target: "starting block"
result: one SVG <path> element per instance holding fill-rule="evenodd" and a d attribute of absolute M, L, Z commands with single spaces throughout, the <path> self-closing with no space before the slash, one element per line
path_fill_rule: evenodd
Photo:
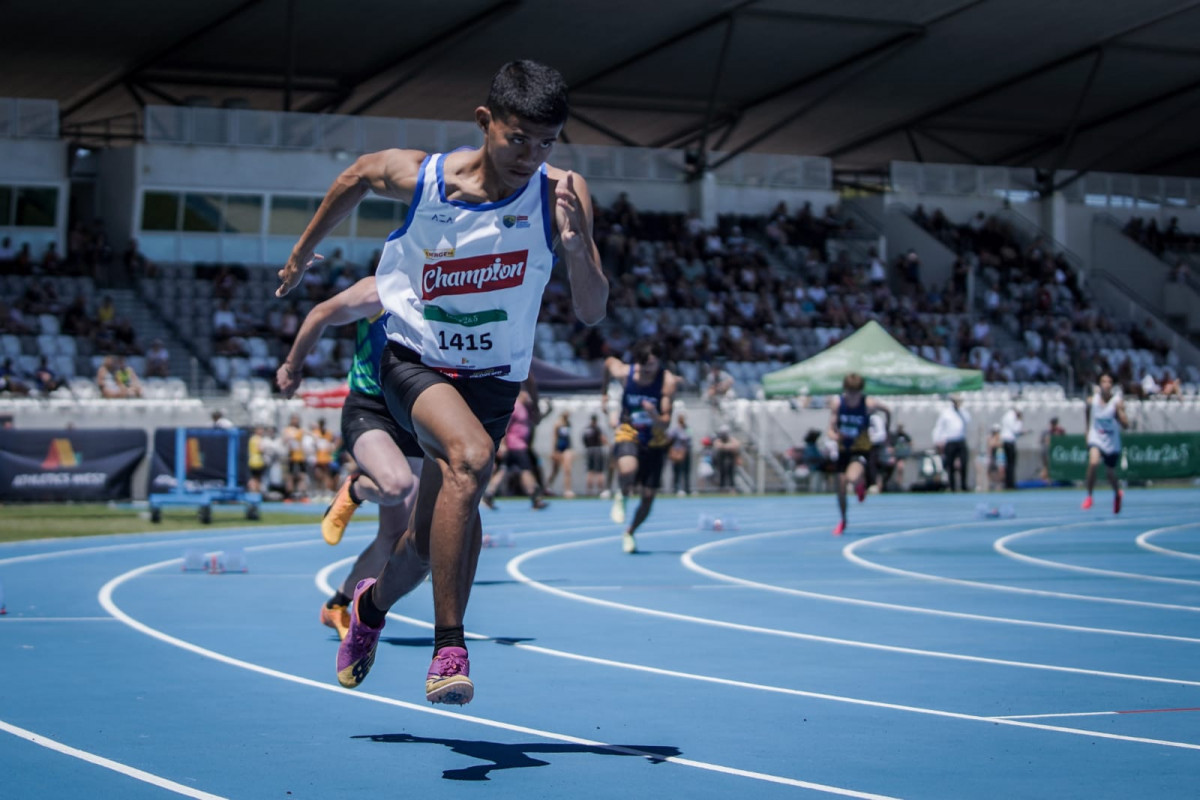
<path fill-rule="evenodd" d="M 200 549 L 187 549 L 183 556 L 181 569 L 185 572 L 192 572 L 207 571 L 208 567 L 206 556 Z"/>
<path fill-rule="evenodd" d="M 185 552 L 183 559 L 182 571 L 189 572 L 205 572 L 209 574 L 222 574 L 228 572 L 244 573 L 248 572 L 248 564 L 244 550 L 240 548 L 232 548 L 231 550 L 207 554 L 197 549 L 190 549 Z"/>
<path fill-rule="evenodd" d="M 715 532 L 719 532 L 727 530 L 736 531 L 739 529 L 738 521 L 735 518 L 728 516 L 705 514 L 699 515 L 698 530 L 710 530 Z"/>

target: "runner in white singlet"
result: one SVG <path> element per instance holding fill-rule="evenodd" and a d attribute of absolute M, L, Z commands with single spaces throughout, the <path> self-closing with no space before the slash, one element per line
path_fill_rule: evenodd
<path fill-rule="evenodd" d="M 1106 472 L 1114 493 L 1113 508 L 1115 514 L 1120 512 L 1123 498 L 1116 471 L 1120 461 L 1121 451 L 1121 429 L 1128 426 L 1122 395 L 1114 390 L 1114 382 L 1112 376 L 1106 373 L 1101 375 L 1097 389 L 1087 404 L 1087 433 L 1088 463 L 1086 475 L 1087 495 L 1081 506 L 1084 511 L 1092 508 L 1096 469 L 1101 461 L 1105 464 Z"/>
<path fill-rule="evenodd" d="M 528 60 L 506 63 L 495 76 L 486 104 L 475 109 L 475 119 L 485 135 L 482 147 L 432 155 L 415 150 L 390 150 L 362 156 L 335 181 L 280 274 L 279 297 L 291 290 L 318 259 L 314 249 L 370 191 L 409 204 L 407 220 L 386 242 L 376 277 L 380 298 L 389 313 L 388 342 L 380 360 L 380 381 L 389 410 L 401 427 L 415 436 L 426 456 L 412 528 L 419 543 L 429 544 L 434 600 L 434 659 L 426 677 L 426 699 L 435 703 L 464 704 L 474 697 L 462 626 L 481 544 L 477 506 L 492 469 L 496 443 L 503 434 L 522 380 L 528 372 L 541 294 L 556 257 L 563 261 L 577 318 L 587 326 L 605 317 L 609 289 L 592 236 L 592 212 L 588 185 L 579 175 L 545 165 L 568 114 L 566 83 L 555 70 Z M 359 685 L 370 670 L 386 612 L 404 593 L 391 576 L 408 555 L 397 551 L 376 580 L 360 581 L 353 598 L 350 630 L 338 652 L 338 681 L 349 688 Z"/>

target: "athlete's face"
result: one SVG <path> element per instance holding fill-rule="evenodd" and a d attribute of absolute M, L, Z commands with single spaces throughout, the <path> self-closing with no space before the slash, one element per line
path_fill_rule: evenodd
<path fill-rule="evenodd" d="M 644 360 L 639 362 L 635 365 L 636 371 L 635 379 L 644 382 L 648 382 L 654 379 L 663 365 L 656 355 L 647 355 Z"/>
<path fill-rule="evenodd" d="M 1102 375 L 1099 381 L 1099 385 L 1101 390 L 1102 395 L 1107 396 L 1111 395 L 1113 387 L 1113 380 L 1111 376 L 1107 375 Z"/>
<path fill-rule="evenodd" d="M 514 187 L 524 185 L 548 158 L 563 125 L 541 125 L 514 116 L 508 117 L 494 116 L 485 107 L 476 111 L 480 124 L 484 126 L 487 143 L 487 150 L 493 167 L 505 183 Z"/>

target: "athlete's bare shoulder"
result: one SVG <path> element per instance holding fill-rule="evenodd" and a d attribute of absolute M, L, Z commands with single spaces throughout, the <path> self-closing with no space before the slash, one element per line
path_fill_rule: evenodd
<path fill-rule="evenodd" d="M 423 151 L 394 148 L 364 155 L 359 158 L 351 169 L 356 172 L 359 179 L 367 181 L 374 193 L 387 197 L 408 202 L 412 200 L 423 162 L 428 154 Z"/>
<path fill-rule="evenodd" d="M 623 379 L 627 377 L 630 370 L 630 366 L 614 356 L 609 356 L 604 362 L 605 370 L 610 377 L 618 379 Z"/>

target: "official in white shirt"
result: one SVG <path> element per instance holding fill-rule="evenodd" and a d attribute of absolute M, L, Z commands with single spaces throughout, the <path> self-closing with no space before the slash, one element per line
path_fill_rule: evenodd
<path fill-rule="evenodd" d="M 1017 455 L 1016 444 L 1017 438 L 1024 435 L 1025 431 L 1021 411 L 1015 408 L 1010 408 L 1003 416 L 1000 423 L 1000 437 L 1005 453 L 1005 489 L 1015 489 L 1015 471 Z"/>
<path fill-rule="evenodd" d="M 968 450 L 966 442 L 967 431 L 970 421 L 970 415 L 961 408 L 961 396 L 955 395 L 950 398 L 951 406 L 942 412 L 935 424 L 932 437 L 935 445 L 943 457 L 944 465 L 949 477 L 950 491 L 957 491 L 959 487 L 963 492 L 968 490 L 966 479 L 968 459 Z M 956 485 L 956 471 L 960 479 Z"/>

